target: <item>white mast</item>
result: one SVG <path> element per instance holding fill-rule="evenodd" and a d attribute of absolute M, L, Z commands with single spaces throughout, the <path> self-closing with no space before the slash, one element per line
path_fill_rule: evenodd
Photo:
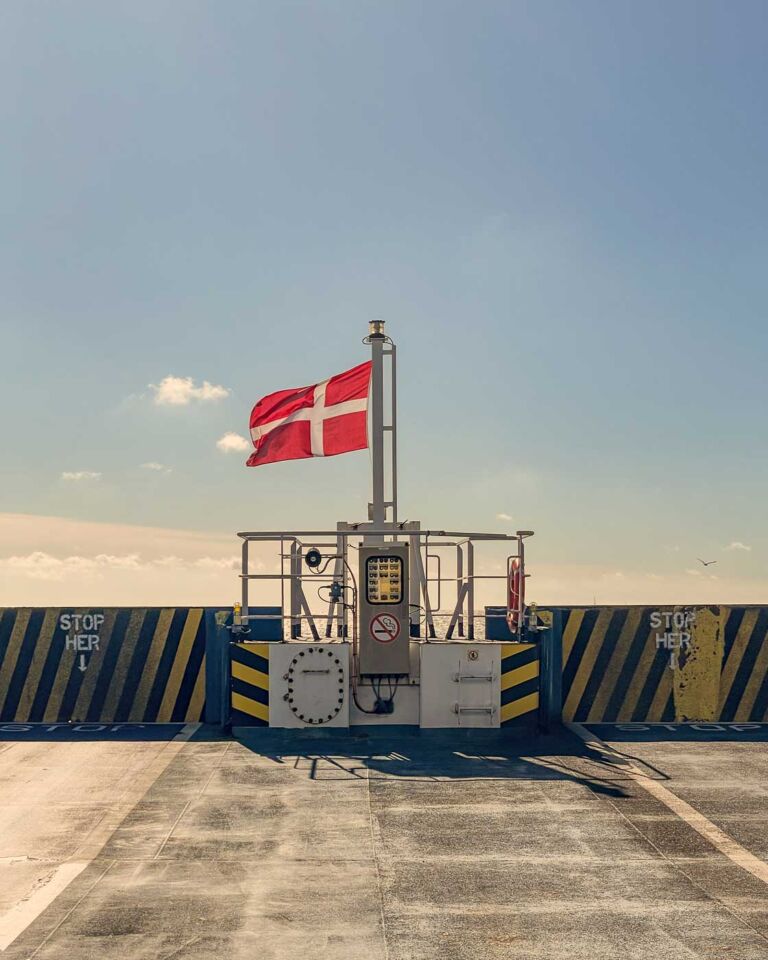
<path fill-rule="evenodd" d="M 381 529 L 387 522 L 387 508 L 392 507 L 391 522 L 397 522 L 396 389 L 395 344 L 384 334 L 384 320 L 374 320 L 369 322 L 369 334 L 364 341 L 370 344 L 372 361 L 371 384 L 370 444 L 372 463 L 372 499 L 369 505 L 369 518 L 375 529 Z M 390 423 L 385 423 L 384 370 L 384 356 L 391 357 Z M 385 432 L 391 433 L 390 480 L 391 499 L 387 501 L 387 491 L 385 461 Z"/>

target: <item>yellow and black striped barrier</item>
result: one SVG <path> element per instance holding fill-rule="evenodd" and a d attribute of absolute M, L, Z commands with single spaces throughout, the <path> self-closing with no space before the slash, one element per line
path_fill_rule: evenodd
<path fill-rule="evenodd" d="M 218 717 L 218 703 L 231 705 L 234 723 L 269 725 L 269 644 L 229 644 L 229 635 L 214 627 L 214 615 L 199 608 L 0 608 L 0 722 L 183 722 L 204 720 L 206 697 L 206 642 L 216 651 L 224 641 L 231 647 L 231 690 L 221 699 L 217 680 L 211 672 L 209 695 L 211 715 Z M 562 641 L 562 717 L 582 722 L 678 722 L 693 721 L 768 722 L 768 606 L 641 607 L 557 608 L 551 639 Z M 503 725 L 537 713 L 541 681 L 550 710 L 560 704 L 559 671 L 541 668 L 541 644 L 502 643 L 500 720 Z"/>
<path fill-rule="evenodd" d="M 269 726 L 269 643 L 237 643 L 230 646 L 231 670 L 231 724 L 238 726 Z"/>
<path fill-rule="evenodd" d="M 768 607 L 622 607 L 561 609 L 563 668 L 562 687 L 564 720 L 583 722 L 605 722 L 768 721 Z"/>
<path fill-rule="evenodd" d="M 0 722 L 182 722 L 203 720 L 205 705 L 205 626 L 202 608 L 0 608 Z"/>
<path fill-rule="evenodd" d="M 521 717 L 537 713 L 539 705 L 539 654 L 537 644 L 524 643 L 502 644 L 501 657 L 500 694 L 501 699 L 500 724 L 504 726 Z"/>
<path fill-rule="evenodd" d="M 722 628 L 723 659 L 717 698 L 717 715 L 714 719 L 735 722 L 751 721 L 768 722 L 768 607 L 722 607 L 720 616 Z"/>

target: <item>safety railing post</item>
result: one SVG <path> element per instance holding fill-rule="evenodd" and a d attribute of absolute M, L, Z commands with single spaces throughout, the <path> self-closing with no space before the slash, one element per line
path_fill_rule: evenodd
<path fill-rule="evenodd" d="M 474 545 L 470 539 L 467 543 L 467 576 L 468 580 L 467 601 L 468 607 L 467 614 L 468 640 L 475 640 L 474 623 L 474 603 L 475 599 L 474 586 Z"/>
<path fill-rule="evenodd" d="M 291 542 L 290 555 L 290 610 L 291 622 L 290 633 L 291 639 L 298 639 L 301 635 L 300 605 L 299 592 L 299 578 L 301 573 L 300 564 L 300 558 L 297 541 L 294 538 Z"/>

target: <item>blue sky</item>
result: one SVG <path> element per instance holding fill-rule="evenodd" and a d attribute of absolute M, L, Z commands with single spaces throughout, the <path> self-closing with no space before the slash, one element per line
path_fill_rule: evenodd
<path fill-rule="evenodd" d="M 222 453 L 215 444 L 228 430 L 246 434 L 249 408 L 265 392 L 313 382 L 363 360 L 366 320 L 382 316 L 399 347 L 402 514 L 434 526 L 537 529 L 530 560 L 551 573 L 548 590 L 569 579 L 590 593 L 633 599 L 666 588 L 764 601 L 768 580 L 766 361 L 768 354 L 768 128 L 765 121 L 767 7 L 762 3 L 368 2 L 50 2 L 9 0 L 0 11 L 0 246 L 3 460 L 0 469 L 0 516 L 29 515 L 27 537 L 16 527 L 0 556 L 66 558 L 72 530 L 52 547 L 35 516 L 90 524 L 78 556 L 104 553 L 117 525 L 186 530 L 225 539 L 236 529 L 323 524 L 362 517 L 367 499 L 368 455 L 245 469 L 241 453 Z M 156 404 L 152 387 L 169 375 L 226 387 L 228 396 L 173 406 Z M 718 581 L 687 573 L 704 555 L 718 558 Z M 46 580 L 37 576 L 29 591 L 43 598 Z M 99 478 L 61 479 L 87 471 Z"/>

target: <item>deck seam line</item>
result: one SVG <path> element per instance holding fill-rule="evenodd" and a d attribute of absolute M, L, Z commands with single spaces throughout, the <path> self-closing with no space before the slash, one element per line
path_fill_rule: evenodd
<path fill-rule="evenodd" d="M 169 840 L 193 801 L 202 796 L 213 778 L 216 772 L 221 766 L 232 743 L 228 743 L 208 777 L 205 783 L 201 788 L 196 796 L 191 798 L 186 802 L 157 851 L 152 858 L 153 861 L 160 859 L 160 856 Z"/>
<path fill-rule="evenodd" d="M 368 776 L 366 776 L 366 784 L 369 819 L 369 827 L 371 839 L 371 850 L 374 866 L 376 883 L 379 896 L 380 917 L 382 936 L 384 955 L 385 960 L 389 960 L 389 953 L 386 926 L 384 895 L 377 851 L 371 791 L 371 784 L 370 771 L 368 771 Z"/>
<path fill-rule="evenodd" d="M 98 875 L 90 886 L 83 892 L 82 896 L 78 899 L 40 943 L 29 956 L 29 960 L 33 960 L 54 935 L 69 918 L 72 914 L 89 895 L 96 886 L 112 868 L 116 862 L 112 860 L 107 863 L 105 867 Z M 0 950 L 0 953 L 5 951 Z"/>

